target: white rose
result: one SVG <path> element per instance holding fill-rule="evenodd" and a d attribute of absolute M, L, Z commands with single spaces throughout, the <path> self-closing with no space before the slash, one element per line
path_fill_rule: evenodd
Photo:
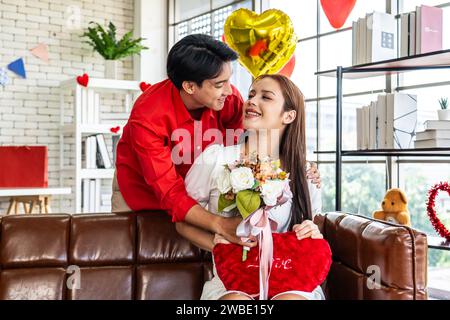
<path fill-rule="evenodd" d="M 261 195 L 265 204 L 268 206 L 274 206 L 277 204 L 277 200 L 283 193 L 283 192 L 286 182 L 282 180 L 267 180 L 261 187 Z"/>
<path fill-rule="evenodd" d="M 218 189 L 221 194 L 225 194 L 229 192 L 231 189 L 230 171 L 227 169 L 225 167 L 219 175 L 217 181 L 217 185 Z"/>
<path fill-rule="evenodd" d="M 252 170 L 250 168 L 244 167 L 241 167 L 231 170 L 230 179 L 233 190 L 234 193 L 238 193 L 240 191 L 252 188 L 255 182 L 255 181 Z"/>

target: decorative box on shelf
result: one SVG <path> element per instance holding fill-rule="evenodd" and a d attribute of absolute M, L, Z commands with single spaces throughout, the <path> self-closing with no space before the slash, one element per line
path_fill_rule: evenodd
<path fill-rule="evenodd" d="M 64 206 L 61 202 L 61 207 L 70 212 L 79 213 L 110 212 L 111 208 L 112 180 L 114 176 L 115 148 L 123 127 L 127 121 L 134 102 L 141 93 L 138 81 L 132 81 L 90 78 L 87 86 L 80 85 L 75 78 L 60 83 L 60 182 L 61 186 L 72 187 L 73 194 Z"/>

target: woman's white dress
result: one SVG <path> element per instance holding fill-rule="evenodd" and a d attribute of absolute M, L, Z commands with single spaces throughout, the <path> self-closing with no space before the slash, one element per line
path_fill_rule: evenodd
<path fill-rule="evenodd" d="M 189 195 L 201 205 L 213 213 L 224 216 L 234 216 L 238 214 L 235 210 L 228 213 L 222 212 L 218 212 L 218 201 L 220 193 L 217 187 L 217 177 L 222 171 L 224 165 L 232 163 L 240 159 L 241 149 L 241 145 L 236 145 L 225 147 L 223 145 L 213 144 L 208 147 L 196 158 L 185 179 L 186 189 Z M 217 275 L 215 266 L 213 269 L 214 277 L 205 283 L 201 298 L 203 300 L 216 300 L 228 293 L 222 282 Z M 279 233 L 288 231 L 290 219 L 291 201 L 285 202 L 285 204 L 275 207 L 269 211 L 269 217 L 278 223 L 277 230 Z M 313 216 L 321 211 L 321 194 L 319 189 L 308 180 L 309 191 L 312 205 L 312 212 Z M 297 293 L 310 300 L 324 300 L 324 293 L 319 285 L 316 289 L 311 292 L 296 291 L 291 293 Z"/>

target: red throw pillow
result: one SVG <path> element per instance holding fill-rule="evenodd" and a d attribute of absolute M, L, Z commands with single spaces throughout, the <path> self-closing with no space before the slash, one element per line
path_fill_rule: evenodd
<path fill-rule="evenodd" d="M 273 244 L 274 244 L 272 269 L 269 280 L 269 292 L 268 297 L 270 298 L 279 293 L 294 290 L 311 292 L 319 285 L 323 283 L 326 278 L 330 268 L 332 260 L 332 256 L 328 241 L 321 239 L 309 239 L 298 240 L 294 232 L 287 232 L 285 233 L 273 233 Z M 253 248 L 249 251 L 245 262 L 242 261 L 242 246 L 234 244 L 217 244 L 213 250 L 214 259 L 218 275 L 224 284 L 227 290 L 237 290 L 252 295 L 259 294 L 259 247 Z"/>

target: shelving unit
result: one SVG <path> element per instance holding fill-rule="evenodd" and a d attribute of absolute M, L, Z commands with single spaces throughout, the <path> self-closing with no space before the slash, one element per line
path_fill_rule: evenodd
<path fill-rule="evenodd" d="M 111 138 L 113 134 L 110 130 L 113 127 L 120 126 L 121 130 L 126 123 L 126 119 L 117 119 L 121 117 L 128 116 L 134 101 L 141 92 L 138 81 L 130 81 L 94 78 L 90 78 L 87 88 L 77 84 L 76 78 L 61 82 L 60 89 L 60 185 L 64 187 L 65 179 L 72 178 L 73 201 L 71 211 L 75 213 L 82 213 L 82 204 L 83 194 L 82 183 L 83 179 L 95 179 L 100 184 L 102 179 L 112 180 L 114 175 L 115 168 L 101 169 L 92 169 L 84 168 L 82 164 L 82 149 L 83 137 L 98 134 L 103 134 L 107 138 Z M 120 113 L 120 117 L 113 117 L 106 123 L 102 121 L 102 112 L 100 106 L 91 110 L 87 109 L 92 107 L 86 97 L 89 90 L 91 94 L 101 95 L 106 94 L 124 94 L 124 101 L 123 112 Z M 68 144 L 67 140 L 68 136 L 73 138 L 71 143 L 75 145 L 74 152 L 74 156 L 75 160 L 73 164 L 68 165 L 64 163 L 64 147 Z M 73 114 L 71 118 L 65 116 L 66 105 L 65 96 L 70 95 L 71 103 L 73 110 Z M 95 113 L 88 123 L 82 115 L 82 111 L 88 110 Z"/>
<path fill-rule="evenodd" d="M 337 81 L 336 110 L 336 150 L 332 151 L 318 151 L 317 154 L 335 154 L 336 164 L 336 190 L 335 211 L 341 211 L 342 173 L 342 162 L 343 157 L 373 156 L 396 157 L 405 157 L 409 156 L 420 157 L 450 157 L 450 148 L 409 149 L 398 149 L 394 150 L 390 149 L 370 150 L 343 150 L 342 143 L 343 79 L 359 79 L 376 76 L 391 75 L 409 71 L 435 69 L 450 69 L 450 50 L 444 50 L 412 56 L 366 64 L 345 67 L 339 66 L 335 69 L 315 73 L 317 76 L 336 77 Z M 447 249 L 450 247 L 448 243 L 443 242 L 438 238 L 434 240 L 434 248 Z"/>

